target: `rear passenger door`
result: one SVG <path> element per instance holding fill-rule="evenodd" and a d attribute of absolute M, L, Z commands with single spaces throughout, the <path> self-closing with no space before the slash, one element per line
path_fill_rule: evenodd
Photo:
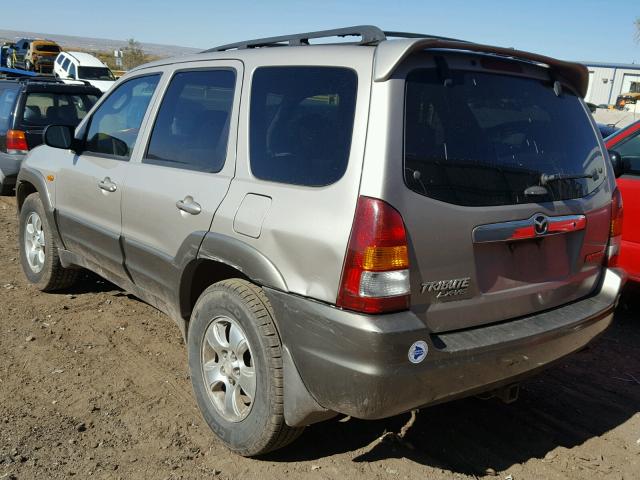
<path fill-rule="evenodd" d="M 140 162 L 132 163 L 123 198 L 123 239 L 127 269 L 136 284 L 162 300 L 174 302 L 180 273 L 183 263 L 194 257 L 204 236 L 209 229 L 215 212 L 225 196 L 235 170 L 236 132 L 242 77 L 242 63 L 235 61 L 215 61 L 179 66 L 167 73 L 171 76 L 164 93 L 154 112 L 155 120 L 149 123 L 146 148 Z"/>
<path fill-rule="evenodd" d="M 140 131 L 144 124 L 149 106 L 153 100 L 161 73 L 147 73 L 129 79 L 120 84 L 101 102 L 81 128 L 87 133 L 81 134 L 83 144 L 78 153 L 70 151 L 59 151 L 56 161 L 59 167 L 56 183 L 56 206 L 61 235 L 66 248 L 81 256 L 105 276 L 127 277 L 120 242 L 121 230 L 121 204 L 123 187 L 131 159 L 138 155 Z"/>

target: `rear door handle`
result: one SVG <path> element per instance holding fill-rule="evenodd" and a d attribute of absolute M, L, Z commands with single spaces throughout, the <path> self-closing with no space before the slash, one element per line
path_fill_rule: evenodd
<path fill-rule="evenodd" d="M 194 201 L 193 197 L 189 196 L 185 196 L 184 200 L 179 200 L 176 202 L 176 206 L 179 210 L 183 211 L 192 215 L 197 215 L 202 212 L 201 205 Z"/>
<path fill-rule="evenodd" d="M 102 181 L 98 182 L 98 184 L 99 188 L 105 191 L 112 193 L 116 191 L 117 189 L 117 185 L 113 182 L 111 181 L 110 177 L 105 177 Z"/>

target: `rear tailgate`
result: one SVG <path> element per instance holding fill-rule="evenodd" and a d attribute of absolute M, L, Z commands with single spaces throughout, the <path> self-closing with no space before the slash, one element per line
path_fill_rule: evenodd
<path fill-rule="evenodd" d="M 611 186 L 595 127 L 578 96 L 550 79 L 547 71 L 538 65 L 480 55 L 424 52 L 414 55 L 396 75 L 404 78 L 404 164 L 402 185 L 387 181 L 382 190 L 385 199 L 401 212 L 409 235 L 411 276 L 411 307 L 434 332 L 455 330 L 525 316 L 579 299 L 593 291 L 600 277 L 609 233 Z M 558 174 L 588 178 L 553 178 Z"/>

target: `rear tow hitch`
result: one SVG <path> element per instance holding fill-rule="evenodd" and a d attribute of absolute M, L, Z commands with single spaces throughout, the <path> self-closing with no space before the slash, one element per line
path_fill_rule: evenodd
<path fill-rule="evenodd" d="M 506 404 L 510 404 L 518 400 L 520 387 L 519 384 L 512 384 L 507 386 L 478 395 L 477 394 L 477 398 L 484 400 L 488 400 L 493 398 L 497 398 Z"/>

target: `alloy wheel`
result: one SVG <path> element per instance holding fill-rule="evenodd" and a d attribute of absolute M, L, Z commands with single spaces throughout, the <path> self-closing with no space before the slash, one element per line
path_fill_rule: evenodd
<path fill-rule="evenodd" d="M 36 212 L 32 212 L 29 216 L 25 225 L 24 245 L 26 256 L 29 266 L 34 273 L 38 273 L 43 269 L 46 256 L 46 247 L 45 234 L 40 216 Z"/>
<path fill-rule="evenodd" d="M 239 422 L 245 419 L 250 412 L 254 402 L 256 391 L 256 373 L 250 346 L 245 333 L 236 320 L 226 316 L 221 316 L 213 319 L 205 331 L 202 347 L 202 373 L 209 397 L 218 413 L 226 420 L 230 422 Z"/>

